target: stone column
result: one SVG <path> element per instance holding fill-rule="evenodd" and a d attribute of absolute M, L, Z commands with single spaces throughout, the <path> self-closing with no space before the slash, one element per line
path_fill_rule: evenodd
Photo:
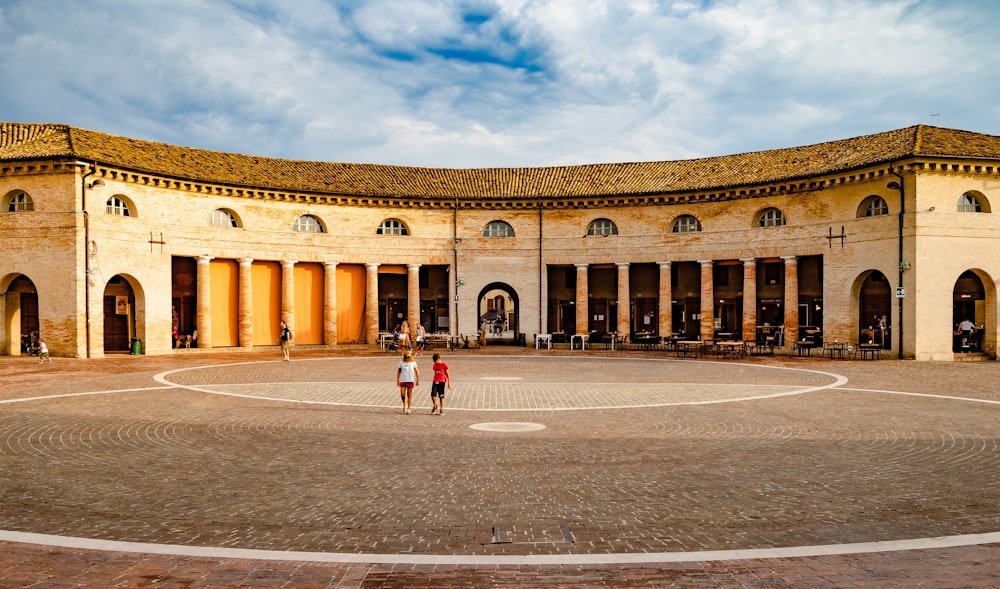
<path fill-rule="evenodd" d="M 797 260 L 796 256 L 782 256 L 785 268 L 784 305 L 784 315 L 785 343 L 798 341 L 799 316 L 798 318 L 798 296 L 799 292 L 798 283 Z"/>
<path fill-rule="evenodd" d="M 291 260 L 282 260 L 281 291 L 281 319 L 285 322 L 287 326 L 294 334 L 295 326 L 295 309 L 294 268 L 297 261 Z"/>
<path fill-rule="evenodd" d="M 411 332 L 411 336 L 415 342 L 417 327 L 420 322 L 420 301 L 419 276 L 420 264 L 407 264 L 407 319 Z"/>
<path fill-rule="evenodd" d="M 630 287 L 629 273 L 630 263 L 616 263 L 617 269 L 617 293 L 618 299 L 617 312 L 617 324 L 616 329 L 620 336 L 630 336 L 631 320 Z"/>
<path fill-rule="evenodd" d="M 575 332 L 579 334 L 589 334 L 589 304 L 588 273 L 588 264 L 583 263 L 581 264 L 575 264 L 576 270 L 576 298 L 575 302 L 576 310 L 576 319 Z"/>
<path fill-rule="evenodd" d="M 701 266 L 701 299 L 700 312 L 701 316 L 700 325 L 700 339 L 705 340 L 714 339 L 714 295 L 713 264 L 713 260 L 702 260 L 698 262 Z"/>
<path fill-rule="evenodd" d="M 239 262 L 238 325 L 238 342 L 241 347 L 248 348 L 253 347 L 253 307 L 252 284 L 252 266 L 253 258 L 239 258 Z"/>
<path fill-rule="evenodd" d="M 749 341 L 756 341 L 756 328 L 757 306 L 756 260 L 752 258 L 741 258 L 744 270 L 743 283 L 743 294 L 742 339 Z"/>
<path fill-rule="evenodd" d="M 378 312 L 379 308 L 378 293 L 378 263 L 366 263 L 366 300 L 365 307 L 366 343 L 371 344 L 378 344 L 379 323 Z"/>
<path fill-rule="evenodd" d="M 336 271 L 338 264 L 337 262 L 325 262 L 324 267 L 324 343 L 327 345 L 336 345 L 338 341 L 337 310 L 337 282 Z"/>
<path fill-rule="evenodd" d="M 196 318 L 195 323 L 198 334 L 197 348 L 212 348 L 211 295 L 210 261 L 215 258 L 208 255 L 198 256 L 197 263 Z"/>
<path fill-rule="evenodd" d="M 672 287 L 671 262 L 667 261 L 658 263 L 659 267 L 658 325 L 660 337 L 664 337 L 672 335 Z"/>

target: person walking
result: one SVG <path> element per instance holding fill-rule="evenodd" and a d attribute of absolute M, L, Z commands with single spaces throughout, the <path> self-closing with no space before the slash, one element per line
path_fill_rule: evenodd
<path fill-rule="evenodd" d="M 441 360 L 440 354 L 436 353 L 432 356 L 433 362 L 432 369 L 433 373 L 432 382 L 431 395 L 433 406 L 430 414 L 443 415 L 445 392 L 445 385 L 447 385 L 447 389 L 451 389 L 450 373 L 447 364 Z"/>
<path fill-rule="evenodd" d="M 46 343 L 43 339 L 39 339 L 38 343 L 39 347 L 38 358 L 39 356 L 39 364 L 42 364 L 45 359 L 51 364 L 52 363 Z"/>
<path fill-rule="evenodd" d="M 403 320 L 400 326 L 400 346 L 408 350 L 412 350 L 412 336 L 410 328 L 407 320 Z"/>
<path fill-rule="evenodd" d="M 411 412 L 412 395 L 414 388 L 419 385 L 419 371 L 416 363 L 410 350 L 406 350 L 403 354 L 403 356 L 397 367 L 396 383 L 400 393 L 404 413 L 410 416 Z"/>
<path fill-rule="evenodd" d="M 283 361 L 290 361 L 290 342 L 293 336 L 285 321 L 280 321 L 280 328 L 278 340 L 283 354 Z"/>

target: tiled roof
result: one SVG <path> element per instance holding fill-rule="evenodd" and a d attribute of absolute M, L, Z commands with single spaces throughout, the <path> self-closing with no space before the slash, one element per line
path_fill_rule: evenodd
<path fill-rule="evenodd" d="M 191 181 L 269 190 L 358 196 L 442 198 L 513 198 L 605 196 L 689 192 L 765 184 L 846 171 L 916 155 L 1000 159 L 1000 137 L 921 125 L 871 135 L 799 147 L 678 161 L 599 164 L 553 167 L 451 169 L 288 160 L 190 148 L 99 133 L 65 125 L 0 123 L 0 162 L 38 159 L 71 158 L 142 173 Z"/>

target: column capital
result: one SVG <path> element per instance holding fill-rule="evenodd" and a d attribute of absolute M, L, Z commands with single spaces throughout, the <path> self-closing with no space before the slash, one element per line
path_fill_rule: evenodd
<path fill-rule="evenodd" d="M 697 262 L 703 267 L 710 267 L 714 264 L 713 260 L 698 260 Z"/>
<path fill-rule="evenodd" d="M 416 271 L 420 269 L 422 265 L 418 263 L 410 263 L 412 264 L 407 264 L 407 267 L 408 271 Z"/>
<path fill-rule="evenodd" d="M 382 264 L 378 263 L 366 263 L 365 265 L 369 272 L 370 271 L 374 271 L 378 269 L 378 267 Z"/>
<path fill-rule="evenodd" d="M 743 262 L 744 266 L 752 266 L 756 265 L 756 258 L 739 258 L 739 261 Z"/>
<path fill-rule="evenodd" d="M 662 269 L 663 268 L 669 268 L 673 265 L 671 261 L 659 261 L 661 262 L 657 262 L 658 266 Z"/>
<path fill-rule="evenodd" d="M 615 264 L 619 269 L 624 268 L 628 268 L 631 264 L 628 262 L 616 262 Z"/>
<path fill-rule="evenodd" d="M 589 263 L 575 263 L 574 265 L 577 269 L 578 271 L 583 269 L 587 269 L 589 267 Z"/>
<path fill-rule="evenodd" d="M 253 258 L 239 258 L 238 261 L 240 266 L 244 267 L 249 266 L 251 265 L 254 260 Z"/>
<path fill-rule="evenodd" d="M 296 260 L 282 260 L 280 264 L 284 267 L 289 267 L 293 266 L 299 262 Z"/>
<path fill-rule="evenodd" d="M 795 256 L 782 256 L 780 257 L 785 263 L 786 264 L 796 264 L 797 262 L 797 257 Z"/>
<path fill-rule="evenodd" d="M 339 264 L 339 262 L 324 262 L 324 267 L 328 269 L 335 269 Z"/>
<path fill-rule="evenodd" d="M 197 258 L 197 263 L 200 264 L 207 264 L 212 260 L 214 259 L 214 256 L 209 255 L 205 254 L 207 255 L 202 255 Z"/>

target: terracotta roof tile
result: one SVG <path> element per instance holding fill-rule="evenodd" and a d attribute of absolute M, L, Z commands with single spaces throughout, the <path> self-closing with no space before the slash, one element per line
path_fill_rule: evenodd
<path fill-rule="evenodd" d="M 0 123 L 0 162 L 47 158 L 73 158 L 137 172 L 193 181 L 258 189 L 378 197 L 465 198 L 518 198 L 604 196 L 701 191 L 784 181 L 846 171 L 914 155 L 927 155 L 1000 159 L 1000 137 L 921 125 L 877 134 L 806 146 L 678 161 L 620 163 L 551 167 L 497 168 L 429 168 L 371 164 L 334 163 L 280 159 L 190 148 L 111 135 L 63 125 Z"/>

